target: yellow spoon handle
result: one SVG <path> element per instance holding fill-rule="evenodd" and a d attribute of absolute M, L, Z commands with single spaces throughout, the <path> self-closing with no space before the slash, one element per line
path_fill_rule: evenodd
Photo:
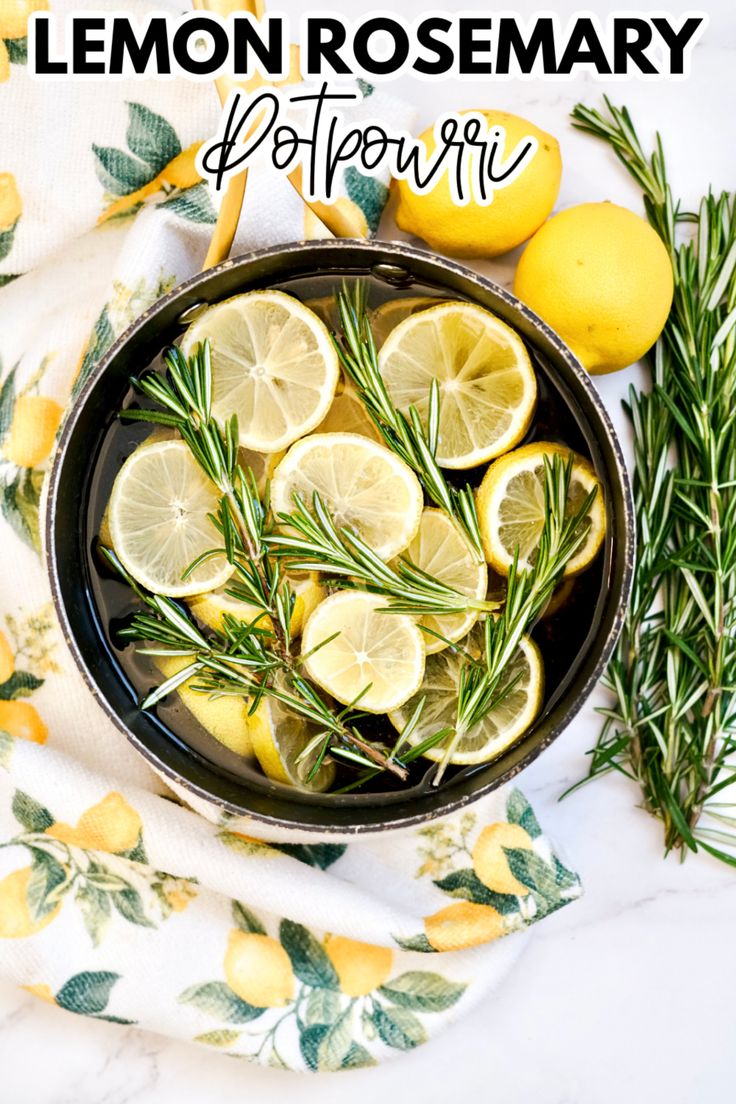
<path fill-rule="evenodd" d="M 247 181 L 247 169 L 230 179 L 220 209 L 203 267 L 205 271 L 229 256 L 243 206 Z M 288 174 L 288 179 L 304 201 L 331 233 L 338 237 L 367 237 L 368 229 L 361 212 L 351 204 L 344 204 L 340 201 L 330 204 L 306 200 L 303 195 L 301 167 Z M 197 10 L 208 11 L 224 16 L 234 12 L 249 12 L 257 18 L 262 18 L 265 12 L 265 0 L 193 0 L 193 7 Z M 231 77 L 221 76 L 214 81 L 221 104 L 225 103 L 231 90 L 237 83 Z M 269 84 L 258 76 L 249 83 L 249 90 Z"/>

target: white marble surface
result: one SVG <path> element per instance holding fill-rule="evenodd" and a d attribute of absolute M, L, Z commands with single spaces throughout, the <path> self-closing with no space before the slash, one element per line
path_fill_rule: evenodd
<path fill-rule="evenodd" d="M 12 1104 L 160 1104 L 249 1098 L 267 1104 L 286 1097 L 326 1104 L 349 1097 L 357 1104 L 403 1092 L 408 1100 L 432 1102 L 477 1096 L 517 1104 L 535 1099 L 546 1104 L 605 1104 L 616 1101 L 707 1102 L 732 1098 L 732 996 L 736 986 L 733 923 L 736 912 L 736 877 L 709 858 L 663 861 L 658 826 L 636 807 L 637 791 L 622 779 L 605 779 L 558 804 L 558 795 L 582 774 L 599 725 L 594 713 L 595 697 L 560 740 L 523 775 L 522 784 L 544 824 L 583 875 L 585 899 L 539 925 L 503 987 L 472 1014 L 426 1048 L 378 1069 L 317 1078 L 265 1070 L 131 1029 L 77 1019 L 0 984 L 0 1100 Z M 497 106 L 525 115 L 560 138 L 565 166 L 560 205 L 609 198 L 638 207 L 637 193 L 606 149 L 569 129 L 567 112 L 579 98 L 595 104 L 604 90 L 630 107 L 646 143 L 658 127 L 665 140 L 672 179 L 686 203 L 695 201 L 710 181 L 717 189 L 734 185 L 736 126 L 732 109 L 736 55 L 736 9 L 726 0 L 712 0 L 709 31 L 695 53 L 691 78 L 685 83 L 619 83 L 607 86 L 589 77 L 569 83 L 532 82 L 416 84 L 402 79 L 399 89 L 419 102 L 423 124 L 447 106 Z M 624 432 L 618 402 L 638 369 L 597 381 L 612 415 Z M 481 268 L 498 280 L 508 283 L 513 257 Z M 284 0 L 277 7 L 295 15 L 308 6 Z M 410 16 L 426 10 L 421 0 L 400 6 Z M 350 13 L 372 9 L 373 4 L 351 0 Z M 465 0 L 463 10 L 483 10 L 483 4 Z M 566 17 L 576 6 L 568 2 L 555 10 Z M 515 8 L 529 15 L 535 7 L 526 1 Z M 609 10 L 597 3 L 590 6 L 602 16 Z"/>

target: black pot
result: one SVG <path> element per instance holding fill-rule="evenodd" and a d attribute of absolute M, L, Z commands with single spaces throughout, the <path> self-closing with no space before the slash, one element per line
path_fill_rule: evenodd
<path fill-rule="evenodd" d="M 402 244 L 332 241 L 288 245 L 233 258 L 189 280 L 151 307 L 119 338 L 85 384 L 64 425 L 51 474 L 46 522 L 46 548 L 53 596 L 66 640 L 88 685 L 109 717 L 146 759 L 167 778 L 230 813 L 247 815 L 273 826 L 347 833 L 382 830 L 417 824 L 454 811 L 512 778 L 556 739 L 583 704 L 603 672 L 619 632 L 631 585 L 634 533 L 630 488 L 619 444 L 602 402 L 585 371 L 558 337 L 508 291 L 456 264 Z M 88 557 L 88 509 L 90 482 L 104 434 L 119 410 L 130 376 L 136 374 L 178 336 L 198 304 L 212 303 L 241 291 L 277 285 L 288 288 L 289 281 L 317 274 L 339 277 L 367 274 L 403 290 L 416 282 L 449 296 L 472 300 L 506 320 L 522 335 L 541 375 L 571 412 L 604 488 L 608 517 L 608 533 L 602 558 L 601 581 L 591 628 L 570 671 L 530 732 L 497 760 L 473 772 L 462 772 L 437 790 L 428 788 L 418 795 L 315 797 L 264 782 L 249 783 L 200 748 L 189 747 L 153 716 L 139 710 L 134 693 L 104 633 L 93 593 Z"/>

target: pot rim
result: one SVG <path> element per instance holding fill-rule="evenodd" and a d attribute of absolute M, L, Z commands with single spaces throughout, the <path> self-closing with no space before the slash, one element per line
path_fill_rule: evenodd
<path fill-rule="evenodd" d="M 115 340 L 85 381 L 64 418 L 47 484 L 44 525 L 44 553 L 52 596 L 64 639 L 90 692 L 114 725 L 160 775 L 226 814 L 250 819 L 266 827 L 311 835 L 348 836 L 374 834 L 405 829 L 455 813 L 513 779 L 555 741 L 577 715 L 604 672 L 620 632 L 632 586 L 635 542 L 634 510 L 629 476 L 618 437 L 604 403 L 585 369 L 557 333 L 507 289 L 464 265 L 401 241 L 349 239 L 328 239 L 287 243 L 242 253 L 192 276 L 155 301 Z M 327 822 L 322 825 L 253 811 L 212 793 L 204 786 L 181 774 L 158 755 L 119 717 L 96 682 L 79 648 L 62 594 L 57 547 L 54 534 L 57 499 L 67 447 L 91 392 L 120 352 L 152 317 L 176 301 L 182 301 L 182 314 L 195 305 L 195 301 L 185 302 L 198 287 L 232 268 L 245 267 L 260 260 L 327 250 L 336 254 L 362 252 L 382 257 L 378 264 L 415 260 L 435 267 L 440 275 L 449 271 L 469 284 L 502 299 L 509 308 L 522 315 L 533 330 L 540 333 L 564 360 L 603 424 L 621 499 L 621 526 L 614 539 L 622 544 L 620 551 L 622 566 L 617 607 L 602 643 L 596 634 L 597 660 L 585 681 L 576 690 L 574 698 L 559 720 L 516 762 L 499 775 L 468 793 L 453 794 L 449 787 L 441 807 L 390 816 L 388 824 L 377 820 L 364 823 L 336 824 L 327 821 L 328 807 L 323 805 Z M 364 811 L 380 806 L 362 805 Z M 384 805 L 387 815 L 392 806 Z"/>

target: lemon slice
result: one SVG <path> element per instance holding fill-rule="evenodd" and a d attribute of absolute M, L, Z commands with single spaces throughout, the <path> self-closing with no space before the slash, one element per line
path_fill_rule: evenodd
<path fill-rule="evenodd" d="M 254 755 L 248 720 L 248 700 L 237 696 L 227 695 L 216 697 L 192 689 L 190 683 L 199 677 L 196 673 L 192 678 L 179 686 L 176 692 L 185 708 L 192 714 L 202 727 L 223 745 L 239 755 L 250 756 Z M 173 677 L 191 663 L 191 656 L 159 656 L 154 658 L 156 665 L 166 679 Z"/>
<path fill-rule="evenodd" d="M 346 432 L 361 435 L 380 442 L 381 436 L 375 424 L 368 414 L 364 405 L 350 384 L 346 384 L 336 396 L 325 418 L 316 431 L 318 433 Z"/>
<path fill-rule="evenodd" d="M 547 604 L 540 615 L 543 620 L 554 616 L 567 606 L 575 590 L 576 584 L 575 577 L 569 575 L 561 581 L 553 592 Z"/>
<path fill-rule="evenodd" d="M 523 439 L 535 409 L 537 390 L 535 374 L 521 338 L 512 329 L 489 312 L 469 303 L 451 302 L 409 316 L 392 330 L 379 352 L 379 369 L 394 402 L 404 413 L 413 404 L 426 420 L 431 383 L 437 379 L 440 395 L 440 412 L 437 459 L 442 467 L 457 469 L 470 468 L 504 453 Z"/>
<path fill-rule="evenodd" d="M 489 467 L 478 490 L 477 499 L 478 516 L 486 558 L 493 568 L 500 573 L 507 575 L 517 546 L 519 550 L 519 567 L 526 568 L 534 562 L 545 519 L 544 476 L 544 460 L 558 455 L 567 460 L 571 452 L 569 448 L 546 442 L 534 442 L 504 456 Z M 606 529 L 605 505 L 601 486 L 588 462 L 575 454 L 568 495 L 568 513 L 575 513 L 594 486 L 598 489 L 586 520 L 588 531 L 587 539 L 565 569 L 565 576 L 578 573 L 589 565 L 601 547 Z"/>
<path fill-rule="evenodd" d="M 422 490 L 415 474 L 399 457 L 378 443 L 355 433 L 314 434 L 293 445 L 274 473 L 271 485 L 271 506 L 275 515 L 294 512 L 296 494 L 311 508 L 314 492 L 318 493 L 337 526 L 350 526 L 384 560 L 391 558 L 406 548 L 419 528 L 423 504 Z"/>
<path fill-rule="evenodd" d="M 222 588 L 190 598 L 187 603 L 195 617 L 205 626 L 220 631 L 223 627 L 223 616 L 229 614 L 248 624 L 256 621 L 259 612 L 256 607 L 227 593 L 228 585 Z M 294 603 L 291 621 L 291 635 L 296 638 L 301 632 L 306 619 L 327 594 L 316 572 L 308 573 L 290 572 L 286 576 L 294 596 Z M 264 627 L 270 623 L 270 617 L 263 613 L 257 623 Z"/>
<path fill-rule="evenodd" d="M 370 312 L 369 318 L 376 347 L 380 348 L 394 328 L 408 317 L 422 310 L 438 305 L 438 299 L 427 296 L 409 296 L 388 301 L 380 305 Z"/>
<path fill-rule="evenodd" d="M 263 697 L 255 712 L 248 719 L 248 727 L 255 755 L 264 773 L 269 779 L 304 790 L 323 792 L 331 786 L 336 770 L 334 762 L 323 761 L 313 779 L 306 781 L 314 760 L 311 756 L 299 762 L 298 757 L 310 741 L 323 730 L 319 726 L 308 721 L 276 699 Z"/>
<path fill-rule="evenodd" d="M 100 544 L 109 549 L 113 549 L 112 535 L 110 529 L 110 501 L 108 500 L 99 526 L 98 537 Z M 175 430 L 161 427 L 157 427 L 136 447 L 139 449 L 147 446 L 159 441 L 168 440 L 178 440 L 179 438 Z"/>
<path fill-rule="evenodd" d="M 259 495 L 263 498 L 268 484 L 276 467 L 285 454 L 285 449 L 274 453 L 261 453 L 245 448 L 240 448 L 238 457 L 240 465 L 247 476 L 249 470 L 252 472 Z"/>
<path fill-rule="evenodd" d="M 485 563 L 479 561 L 459 527 L 445 512 L 439 509 L 429 508 L 423 511 L 419 531 L 402 555 L 424 571 L 471 598 L 485 599 L 488 584 L 488 571 Z M 464 613 L 439 616 L 422 616 L 417 623 L 442 634 L 447 640 L 455 642 L 466 636 L 477 619 L 477 610 Z M 443 650 L 447 644 L 429 633 L 424 633 L 427 655 Z"/>
<path fill-rule="evenodd" d="M 533 723 L 542 705 L 544 680 L 542 659 L 536 644 L 524 636 L 508 667 L 509 679 L 517 679 L 513 688 L 482 721 L 460 738 L 450 761 L 454 765 L 474 765 L 493 759 L 521 737 Z M 415 746 L 445 727 L 453 727 L 456 719 L 458 689 L 463 658 L 453 650 L 446 650 L 427 657 L 424 680 L 416 694 L 389 716 L 392 723 L 400 732 L 411 717 L 421 698 L 426 699 L 419 722 L 409 739 L 410 745 Z M 477 624 L 462 646 L 470 655 L 480 656 L 483 644 L 483 628 Z M 443 760 L 444 748 L 442 743 L 425 752 L 425 757 L 436 762 Z"/>
<path fill-rule="evenodd" d="M 194 560 L 203 553 L 222 546 L 222 537 L 208 516 L 218 510 L 219 490 L 204 474 L 192 456 L 187 444 L 180 440 L 164 440 L 142 445 L 126 460 L 115 479 L 109 505 L 109 535 L 116 553 L 124 567 L 139 584 L 159 594 L 178 597 L 201 593 L 222 586 L 232 574 L 232 567 L 223 556 L 213 557 L 200 564 L 186 579 L 181 578 Z"/>
<path fill-rule="evenodd" d="M 357 591 L 344 591 L 330 596 L 317 607 L 306 623 L 302 637 L 302 652 L 305 668 L 310 678 L 343 704 L 350 704 L 365 690 L 356 705 L 360 710 L 375 713 L 385 713 L 397 708 L 416 692 L 422 680 L 425 663 L 425 650 L 421 632 L 409 616 L 385 613 L 385 600 L 375 595 Z"/>
<path fill-rule="evenodd" d="M 338 357 L 326 327 L 315 314 L 293 298 L 279 291 L 269 290 L 238 295 L 209 308 L 193 322 L 183 337 L 181 348 L 185 355 L 191 355 L 196 346 L 208 339 L 211 343 L 213 398 L 212 410 L 216 418 L 223 423 L 237 414 L 241 446 L 261 452 L 277 452 L 317 427 L 325 416 L 332 401 L 340 374 Z"/>

